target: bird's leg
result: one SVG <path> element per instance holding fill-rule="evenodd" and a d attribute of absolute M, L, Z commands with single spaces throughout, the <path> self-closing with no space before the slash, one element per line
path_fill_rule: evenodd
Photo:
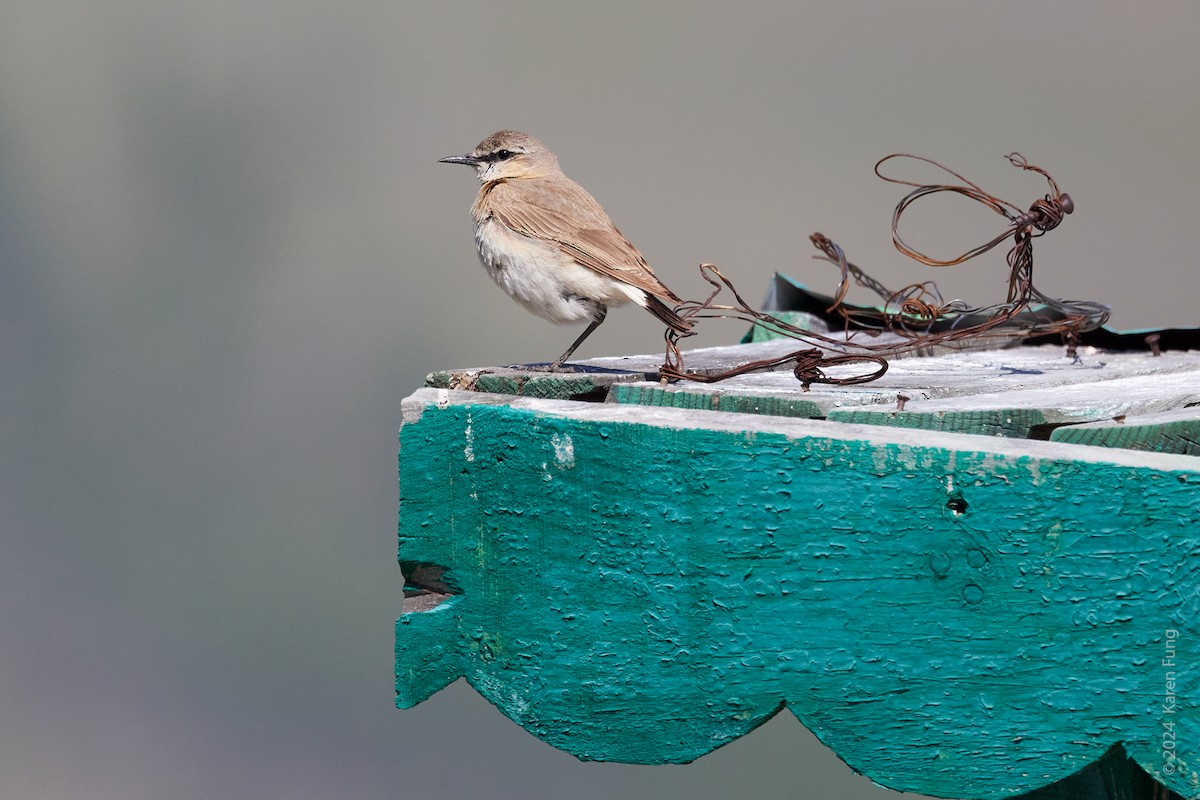
<path fill-rule="evenodd" d="M 560 357 L 547 367 L 547 372 L 552 372 L 557 371 L 579 346 L 606 318 L 607 310 L 606 306 L 597 304 L 598 311 L 598 315 L 583 332 L 569 347 Z"/>

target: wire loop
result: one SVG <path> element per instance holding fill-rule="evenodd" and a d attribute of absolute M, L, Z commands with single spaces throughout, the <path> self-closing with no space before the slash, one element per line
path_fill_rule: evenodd
<path fill-rule="evenodd" d="M 958 173 L 929 158 L 907 154 L 892 154 L 876 162 L 875 173 L 885 181 L 914 188 L 898 202 L 892 217 L 892 238 L 897 250 L 923 264 L 936 267 L 955 266 L 985 253 L 1011 237 L 1013 243 L 1008 253 L 1009 279 L 1006 303 L 974 308 L 957 299 L 946 304 L 933 281 L 912 284 L 893 293 L 849 260 L 840 246 L 819 232 L 809 237 L 820 254 L 816 258 L 834 264 L 841 276 L 827 312 L 843 319 L 843 338 L 834 338 L 790 324 L 768 313 L 750 308 L 731 282 L 714 264 L 700 264 L 701 275 L 714 289 L 704 301 L 684 301 L 675 308 L 683 319 L 734 318 L 810 345 L 785 356 L 748 363 L 714 375 L 686 371 L 678 342 L 686 335 L 668 330 L 666 359 L 659 373 L 663 379 L 714 382 L 733 376 L 790 364 L 805 390 L 812 384 L 848 385 L 873 381 L 887 372 L 888 358 L 931 347 L 987 337 L 1020 338 L 1036 334 L 1060 333 L 1065 342 L 1077 341 L 1080 333 L 1102 326 L 1110 313 L 1109 306 L 1091 301 L 1053 299 L 1034 288 L 1032 240 L 1059 226 L 1075 205 L 1045 170 L 1028 162 L 1020 153 L 1005 156 L 1012 166 L 1041 175 L 1049 185 L 1049 192 L 1024 210 L 991 194 Z M 953 192 L 985 205 L 1008 221 L 1004 230 L 992 239 L 950 260 L 935 259 L 909 246 L 898 233 L 903 214 L 919 199 L 942 192 Z M 922 184 L 884 174 L 882 166 L 895 159 L 908 159 L 928 164 L 958 179 L 958 183 Z M 852 281 L 870 290 L 884 301 L 881 308 L 871 309 L 844 304 Z M 874 371 L 846 377 L 828 376 L 825 368 L 863 361 L 876 365 Z M 863 336 L 876 338 L 885 333 L 896 334 L 889 342 L 861 342 Z M 733 295 L 734 304 L 716 304 L 716 298 L 726 289 Z"/>

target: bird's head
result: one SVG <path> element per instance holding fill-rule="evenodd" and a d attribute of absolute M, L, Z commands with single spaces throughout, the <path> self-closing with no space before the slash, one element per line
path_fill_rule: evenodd
<path fill-rule="evenodd" d="M 475 167 L 481 183 L 507 179 L 531 178 L 561 173 L 557 158 L 549 148 L 533 137 L 517 131 L 504 130 L 495 133 L 483 140 L 470 153 L 442 158 L 439 162 L 463 164 Z"/>

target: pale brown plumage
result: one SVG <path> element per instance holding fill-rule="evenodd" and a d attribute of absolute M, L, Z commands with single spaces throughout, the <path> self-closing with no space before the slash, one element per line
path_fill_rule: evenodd
<path fill-rule="evenodd" d="M 633 299 L 677 332 L 688 333 L 692 326 L 670 308 L 681 300 L 657 278 L 636 248 L 620 233 L 598 202 L 587 191 L 564 175 L 554 154 L 535 138 L 516 131 L 500 131 L 485 139 L 470 153 L 441 160 L 475 166 L 482 186 L 472 209 L 476 242 L 484 266 L 497 283 L 529 310 L 555 322 L 592 321 L 588 328 L 551 367 L 558 367 L 602 321 L 610 307 Z"/>
<path fill-rule="evenodd" d="M 483 187 L 475 204 L 475 213 L 480 216 L 490 215 L 515 232 L 553 243 L 576 262 L 600 274 L 642 290 L 659 302 L 651 305 L 650 310 L 671 327 L 684 333 L 691 327 L 664 305 L 665 300 L 677 305 L 681 300 L 656 277 L 640 252 L 621 234 L 595 199 L 573 180 L 526 179 L 493 181 Z"/>

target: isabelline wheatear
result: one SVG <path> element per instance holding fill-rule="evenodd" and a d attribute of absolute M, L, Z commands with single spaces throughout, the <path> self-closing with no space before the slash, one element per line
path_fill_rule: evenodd
<path fill-rule="evenodd" d="M 521 132 L 506 130 L 492 134 L 468 154 L 446 157 L 439 161 L 473 166 L 482 185 L 472 209 L 475 241 L 483 266 L 500 287 L 531 312 L 556 323 L 589 323 L 586 329 L 548 369 L 556 371 L 604 320 L 609 308 L 633 300 L 680 334 L 689 332 L 692 326 L 668 306 L 681 300 L 657 278 L 636 248 L 618 231 L 597 200 L 560 170 L 557 157 L 541 141 Z"/>

